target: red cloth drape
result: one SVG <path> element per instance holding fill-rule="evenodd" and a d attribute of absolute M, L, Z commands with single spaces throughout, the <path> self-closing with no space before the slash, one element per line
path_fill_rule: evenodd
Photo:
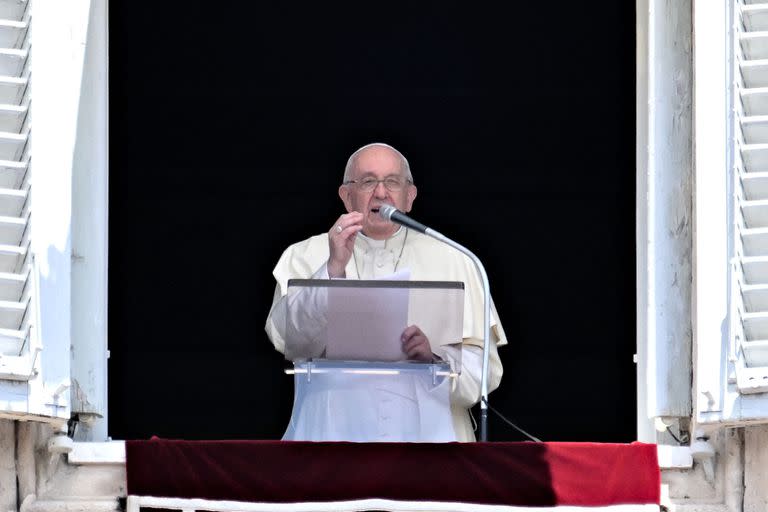
<path fill-rule="evenodd" d="M 655 444 L 553 443 L 321 443 L 274 441 L 188 441 L 152 439 L 151 441 L 126 441 L 127 487 L 129 495 L 279 503 L 344 501 L 374 498 L 410 501 L 420 500 L 522 506 L 658 504 L 660 497 L 660 475 Z"/>

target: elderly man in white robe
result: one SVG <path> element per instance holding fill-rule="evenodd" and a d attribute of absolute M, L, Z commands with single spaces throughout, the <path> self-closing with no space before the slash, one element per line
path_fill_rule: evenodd
<path fill-rule="evenodd" d="M 282 255 L 273 272 L 277 283 L 273 305 L 266 323 L 266 330 L 277 351 L 285 352 L 285 316 L 280 309 L 286 299 L 288 279 L 375 279 L 408 269 L 412 280 L 460 281 L 464 283 L 464 321 L 460 354 L 455 353 L 456 348 L 448 346 L 432 347 L 428 338 L 417 325 L 407 326 L 401 336 L 403 350 L 411 360 L 427 362 L 441 359 L 461 366 L 460 375 L 450 392 L 450 425 L 441 425 L 434 437 L 421 433 L 381 435 L 382 427 L 373 426 L 371 432 L 380 435 L 353 433 L 348 435 L 333 426 L 335 421 L 343 424 L 347 421 L 338 417 L 339 411 L 315 407 L 310 415 L 313 425 L 298 425 L 295 412 L 284 439 L 303 440 L 406 441 L 473 441 L 475 437 L 469 410 L 480 398 L 483 337 L 483 291 L 473 263 L 460 252 L 425 235 L 385 220 L 377 211 L 382 204 L 390 204 L 404 212 L 409 212 L 418 193 L 408 162 L 398 150 L 386 144 L 374 143 L 362 147 L 350 155 L 338 193 L 347 212 L 339 217 L 329 231 L 290 246 Z M 497 349 L 507 341 L 494 306 L 491 308 L 491 344 L 488 382 L 490 391 L 497 388 L 503 372 Z M 363 421 L 375 421 L 376 411 L 381 409 L 381 394 L 373 391 L 355 396 L 347 394 L 349 413 Z M 409 397 L 401 398 L 401 416 L 418 415 L 418 409 Z M 415 422 L 442 421 L 438 418 L 417 418 Z M 372 385 L 380 391 L 382 386 Z"/>

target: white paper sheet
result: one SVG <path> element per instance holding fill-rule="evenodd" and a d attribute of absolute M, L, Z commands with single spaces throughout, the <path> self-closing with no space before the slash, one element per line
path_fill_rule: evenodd
<path fill-rule="evenodd" d="M 325 358 L 335 360 L 392 361 L 406 360 L 407 356 L 402 350 L 401 334 L 407 326 L 410 288 L 383 288 L 329 287 L 328 292 L 328 339 Z M 409 280 L 411 271 L 404 269 L 394 274 L 380 278 L 380 280 Z"/>

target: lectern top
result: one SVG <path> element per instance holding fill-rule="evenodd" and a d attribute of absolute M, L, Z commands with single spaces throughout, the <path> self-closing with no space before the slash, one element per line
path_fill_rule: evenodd
<path fill-rule="evenodd" d="M 279 304 L 280 309 L 273 312 L 273 317 L 284 326 L 286 358 L 293 361 L 301 359 L 324 359 L 348 361 L 405 361 L 409 358 L 403 349 L 403 332 L 414 325 L 426 336 L 436 360 L 450 360 L 455 371 L 460 371 L 465 293 L 463 282 L 453 281 L 365 280 L 348 279 L 293 279 L 288 281 L 287 295 Z"/>

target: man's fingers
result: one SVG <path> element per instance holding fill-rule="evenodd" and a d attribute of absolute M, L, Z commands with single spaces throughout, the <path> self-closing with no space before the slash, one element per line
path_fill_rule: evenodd
<path fill-rule="evenodd" d="M 412 349 L 422 347 L 428 350 L 430 346 L 426 337 L 422 334 L 417 334 L 403 340 L 403 350 L 407 352 Z"/>
<path fill-rule="evenodd" d="M 404 343 L 403 350 L 405 352 L 409 359 L 428 361 L 432 359 L 431 349 L 425 336 L 414 336 Z"/>
<path fill-rule="evenodd" d="M 351 257 L 356 233 L 362 230 L 362 214 L 357 212 L 341 215 L 328 231 L 329 243 L 329 252 L 328 269 L 329 277 L 336 278 L 341 277 L 345 277 L 344 269 Z"/>
<path fill-rule="evenodd" d="M 344 240 L 352 234 L 362 229 L 362 214 L 355 212 L 349 214 L 345 214 L 339 217 L 329 231 L 329 235 L 333 238 L 342 237 Z"/>
<path fill-rule="evenodd" d="M 345 214 L 340 216 L 329 231 L 330 234 L 338 233 L 337 234 L 343 233 L 344 230 L 351 226 L 358 226 L 362 227 L 363 214 L 356 212 Z"/>
<path fill-rule="evenodd" d="M 340 236 L 346 239 L 350 237 L 358 232 L 362 230 L 363 226 L 359 224 L 355 224 L 348 226 L 341 231 Z"/>
<path fill-rule="evenodd" d="M 350 222 L 346 221 L 339 221 L 333 226 L 329 232 L 329 236 L 332 242 L 337 241 L 344 243 L 364 228 L 361 223 Z"/>
<path fill-rule="evenodd" d="M 353 242 L 356 234 L 362 230 L 362 226 L 358 225 L 353 225 L 342 229 L 340 232 L 331 234 L 331 243 L 336 246 L 346 246 Z"/>
<path fill-rule="evenodd" d="M 404 330 L 401 337 L 403 345 L 403 352 L 407 355 L 410 360 L 430 361 L 433 357 L 428 339 L 418 326 L 412 325 Z"/>
<path fill-rule="evenodd" d="M 425 337 L 421 336 L 414 336 L 409 339 L 403 344 L 403 348 L 406 353 L 416 348 L 423 346 L 428 346 L 428 344 Z"/>
<path fill-rule="evenodd" d="M 423 334 L 417 326 L 413 325 L 406 328 L 403 332 L 401 339 L 404 343 L 405 342 L 414 336 L 418 334 Z"/>

